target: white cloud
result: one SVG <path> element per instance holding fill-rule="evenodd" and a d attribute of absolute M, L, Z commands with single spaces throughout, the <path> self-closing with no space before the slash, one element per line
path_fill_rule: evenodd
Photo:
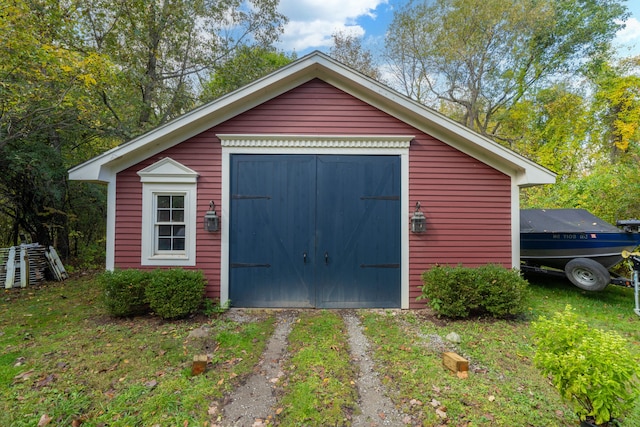
<path fill-rule="evenodd" d="M 289 18 L 289 22 L 278 46 L 285 51 L 294 51 L 300 52 L 307 49 L 316 49 L 331 46 L 332 42 L 331 35 L 338 31 L 347 31 L 357 36 L 361 36 L 365 34 L 364 28 L 357 24 L 356 20 L 360 17 L 367 16 L 375 19 L 375 9 L 382 4 L 386 4 L 388 0 L 280 0 L 279 11 Z"/>
<path fill-rule="evenodd" d="M 625 43 L 634 42 L 640 40 L 640 21 L 634 17 L 630 17 L 627 21 L 624 22 L 625 28 L 617 32 L 616 36 L 617 40 L 621 43 Z"/>

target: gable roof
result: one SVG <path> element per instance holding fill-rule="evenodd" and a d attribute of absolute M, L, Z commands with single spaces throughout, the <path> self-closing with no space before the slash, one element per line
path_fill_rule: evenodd
<path fill-rule="evenodd" d="M 316 51 L 248 85 L 200 107 L 123 144 L 105 152 L 69 170 L 69 178 L 73 180 L 111 182 L 118 172 L 246 111 L 315 78 L 320 79 L 347 93 L 473 157 L 514 178 L 517 185 L 524 186 L 555 183 L 554 173 L 431 109 L 422 105 L 382 84 L 351 69 L 320 52 Z"/>

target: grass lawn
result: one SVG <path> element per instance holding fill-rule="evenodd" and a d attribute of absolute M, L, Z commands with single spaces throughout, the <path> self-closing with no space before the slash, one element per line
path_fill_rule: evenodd
<path fill-rule="evenodd" d="M 220 402 L 226 394 L 251 374 L 274 328 L 275 312 L 259 310 L 253 322 L 237 322 L 221 317 L 166 322 L 152 316 L 116 320 L 105 314 L 94 279 L 88 276 L 35 288 L 3 291 L 0 301 L 0 426 L 33 426 L 50 418 L 49 426 L 208 426 L 216 423 L 215 402 Z M 576 418 L 560 400 L 549 382 L 532 365 L 531 320 L 560 311 L 569 303 L 578 310 L 579 315 L 593 327 L 617 331 L 627 339 L 635 356 L 640 357 L 640 317 L 634 314 L 633 290 L 610 286 L 601 293 L 586 293 L 563 281 L 537 277 L 530 279 L 533 297 L 526 317 L 515 321 L 468 320 L 448 321 L 431 317 L 426 310 L 414 311 L 358 310 L 365 333 L 371 342 L 372 356 L 395 404 L 423 425 L 480 426 L 577 426 Z M 324 418 L 314 416 L 319 408 L 338 425 L 349 423 L 350 413 L 357 410 L 353 384 L 358 371 L 350 362 L 342 319 L 333 312 L 303 311 L 290 335 L 286 373 L 279 386 L 279 401 L 269 422 L 281 425 L 308 425 L 322 425 Z M 442 368 L 442 340 L 449 332 L 457 332 L 463 340 L 452 349 L 470 361 L 469 378 L 462 379 Z M 212 363 L 203 375 L 191 376 L 193 355 L 209 353 Z M 188 339 L 189 332 L 205 324 L 211 329 L 211 339 Z M 622 425 L 640 426 L 640 403 Z"/>

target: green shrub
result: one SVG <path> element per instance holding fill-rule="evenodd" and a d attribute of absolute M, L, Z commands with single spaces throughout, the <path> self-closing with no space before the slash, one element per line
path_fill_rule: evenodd
<path fill-rule="evenodd" d="M 152 311 L 159 316 L 165 319 L 173 319 L 185 317 L 198 311 L 204 300 L 204 290 L 206 282 L 203 273 L 199 271 L 186 270 L 180 269 L 169 269 L 167 270 L 155 270 L 152 274 L 150 283 L 146 288 L 146 296 Z"/>
<path fill-rule="evenodd" d="M 507 269 L 501 266 L 488 264 L 477 268 L 442 266 L 436 266 L 423 273 L 422 277 L 423 281 L 422 294 L 417 299 L 428 299 L 431 307 L 440 315 L 453 318 L 465 318 L 471 315 L 488 315 L 498 318 L 513 316 L 524 312 L 528 293 L 528 283 L 520 275 L 518 271 Z"/>
<path fill-rule="evenodd" d="M 145 288 L 149 282 L 150 276 L 148 272 L 133 269 L 123 270 L 107 271 L 98 276 L 98 280 L 103 288 L 103 300 L 108 312 L 113 316 L 120 317 L 126 317 L 149 313 L 149 307 L 145 295 Z"/>
<path fill-rule="evenodd" d="M 478 270 L 479 275 L 477 285 L 479 286 L 479 290 L 481 301 L 481 305 L 487 313 L 497 318 L 503 318 L 520 314 L 524 312 L 526 308 L 526 303 L 529 296 L 528 282 L 521 276 L 519 271 L 511 269 L 507 269 L 501 266 L 493 264 L 481 266 Z"/>
<path fill-rule="evenodd" d="M 640 395 L 638 378 L 640 374 L 639 362 L 633 358 L 625 340 L 617 332 L 607 332 L 590 327 L 586 323 L 579 321 L 571 306 L 567 305 L 564 312 L 558 312 L 550 320 L 543 316 L 533 323 L 534 339 L 537 347 L 533 363 L 546 375 L 551 375 L 554 386 L 558 389 L 563 400 L 572 405 L 582 422 L 590 417 L 599 425 L 609 422 L 614 417 L 620 417 L 633 407 L 634 400 Z"/>

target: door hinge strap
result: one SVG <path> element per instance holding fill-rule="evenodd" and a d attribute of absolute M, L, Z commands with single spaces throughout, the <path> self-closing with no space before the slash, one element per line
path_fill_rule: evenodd
<path fill-rule="evenodd" d="M 248 263 L 231 263 L 231 267 L 234 268 L 244 268 L 263 267 L 267 268 L 271 267 L 271 265 L 267 263 L 268 264 Z"/>

